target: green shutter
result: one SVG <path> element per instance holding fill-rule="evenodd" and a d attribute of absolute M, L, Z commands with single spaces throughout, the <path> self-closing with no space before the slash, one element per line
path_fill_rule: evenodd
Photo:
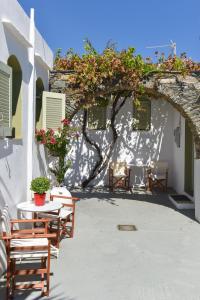
<path fill-rule="evenodd" d="M 133 130 L 142 130 L 147 131 L 151 129 L 151 101 L 146 99 L 145 100 L 141 100 L 139 106 L 135 106 L 134 104 L 133 121 Z"/>
<path fill-rule="evenodd" d="M 61 122 L 65 117 L 65 94 L 48 92 L 43 92 L 43 96 L 42 111 L 43 115 L 42 122 L 42 126 L 44 129 L 51 128 L 54 130 L 57 130 L 59 126 L 60 128 L 61 126 Z"/>
<path fill-rule="evenodd" d="M 89 108 L 88 111 L 88 123 L 87 125 L 88 129 L 100 130 L 104 130 L 106 129 L 107 111 L 107 106 L 94 106 L 96 107 Z"/>
<path fill-rule="evenodd" d="M 12 128 L 11 124 L 12 112 L 12 68 L 2 62 L 0 62 L 0 136 L 3 137 L 8 136 L 12 136 Z"/>

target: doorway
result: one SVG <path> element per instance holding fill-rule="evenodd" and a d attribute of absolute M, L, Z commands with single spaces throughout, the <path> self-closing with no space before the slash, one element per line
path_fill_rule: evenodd
<path fill-rule="evenodd" d="M 185 192 L 191 196 L 195 195 L 194 194 L 194 145 L 193 136 L 187 120 L 186 119 L 185 126 Z"/>

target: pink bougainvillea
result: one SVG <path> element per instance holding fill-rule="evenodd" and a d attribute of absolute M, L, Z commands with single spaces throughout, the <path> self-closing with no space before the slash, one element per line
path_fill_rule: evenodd
<path fill-rule="evenodd" d="M 71 124 L 70 120 L 66 119 L 65 119 L 61 121 L 62 126 L 57 129 L 56 131 L 51 128 L 50 128 L 46 130 L 44 129 L 36 130 L 35 136 L 38 143 L 44 145 L 48 150 L 49 155 L 53 156 L 58 157 L 58 165 L 53 169 L 50 168 L 50 171 L 55 175 L 57 180 L 59 184 L 63 183 L 65 174 L 71 163 L 68 159 L 66 162 L 66 157 L 70 149 L 70 143 L 75 137 L 76 139 L 80 136 L 76 129 L 71 126 Z"/>

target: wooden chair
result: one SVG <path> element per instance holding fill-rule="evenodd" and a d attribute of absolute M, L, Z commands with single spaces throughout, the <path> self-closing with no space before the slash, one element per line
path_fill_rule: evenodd
<path fill-rule="evenodd" d="M 147 171 L 147 190 L 148 190 L 152 191 L 154 187 L 158 187 L 159 188 L 163 190 L 161 191 L 167 191 L 168 177 L 168 163 L 164 161 L 152 161 L 146 171 Z"/>
<path fill-rule="evenodd" d="M 5 244 L 7 259 L 7 269 L 6 292 L 6 300 L 11 299 L 14 295 L 14 290 L 31 289 L 41 289 L 42 293 L 42 296 L 49 296 L 50 276 L 50 265 L 51 243 L 51 239 L 55 238 L 57 235 L 48 233 L 48 219 L 19 219 L 11 220 L 8 211 L 8 207 L 6 207 L 2 210 L 0 219 L 1 229 L 1 238 Z M 22 224 L 34 224 L 38 222 L 43 223 L 44 227 L 40 228 L 24 229 L 13 229 L 15 224 L 21 225 Z M 23 283 L 21 281 L 17 283 L 18 278 L 23 276 L 27 277 L 29 275 L 35 275 L 40 276 L 40 280 Z M 34 262 L 40 262 L 40 268 L 33 267 Z M 27 266 L 27 259 L 29 263 Z"/>
<path fill-rule="evenodd" d="M 59 214 L 60 220 L 60 227 L 59 231 L 60 237 L 64 235 L 64 236 L 68 235 L 69 237 L 73 238 L 74 234 L 75 216 L 75 205 L 76 201 L 80 200 L 80 199 L 76 197 L 72 197 L 71 193 L 64 187 L 54 187 L 51 191 L 50 195 L 50 199 L 53 201 L 58 201 L 56 202 L 62 203 L 63 207 L 61 209 Z"/>
<path fill-rule="evenodd" d="M 130 172 L 131 170 L 127 167 L 127 163 L 125 162 L 111 162 L 109 166 L 109 187 L 112 192 L 115 188 L 124 188 L 125 190 L 129 190 L 130 188 Z"/>
<path fill-rule="evenodd" d="M 55 212 L 39 213 L 37 217 L 42 218 L 47 217 L 51 219 L 51 221 L 49 225 L 49 229 L 51 233 L 52 232 L 56 233 L 56 243 L 55 245 L 59 251 L 60 243 L 60 241 L 62 237 L 63 236 L 67 236 L 71 238 L 73 238 L 74 234 L 75 216 L 75 202 L 79 200 L 79 198 L 73 197 L 72 197 L 70 192 L 64 187 L 54 187 L 51 191 L 50 196 L 50 200 L 52 201 L 56 201 L 62 204 L 63 207 L 61 208 L 59 213 Z"/>

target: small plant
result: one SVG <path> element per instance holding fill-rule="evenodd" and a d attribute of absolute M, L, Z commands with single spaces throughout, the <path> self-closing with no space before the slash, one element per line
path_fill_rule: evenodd
<path fill-rule="evenodd" d="M 36 193 L 41 195 L 45 193 L 50 187 L 50 180 L 48 178 L 44 177 L 38 177 L 32 180 L 30 189 Z"/>
<path fill-rule="evenodd" d="M 42 129 L 40 130 L 36 130 L 36 135 L 35 135 L 37 142 L 44 145 L 48 150 L 49 155 L 56 157 L 58 157 L 58 161 L 54 167 L 53 168 L 49 168 L 50 170 L 55 176 L 59 185 L 63 184 L 66 171 L 70 168 L 71 164 L 71 161 L 67 160 L 66 157 L 69 152 L 71 147 L 70 142 L 72 139 L 80 137 L 75 127 L 74 129 L 70 124 L 70 120 L 66 119 L 65 119 L 61 121 L 62 127 L 59 127 L 56 132 L 54 130 L 50 128 L 46 130 Z"/>

